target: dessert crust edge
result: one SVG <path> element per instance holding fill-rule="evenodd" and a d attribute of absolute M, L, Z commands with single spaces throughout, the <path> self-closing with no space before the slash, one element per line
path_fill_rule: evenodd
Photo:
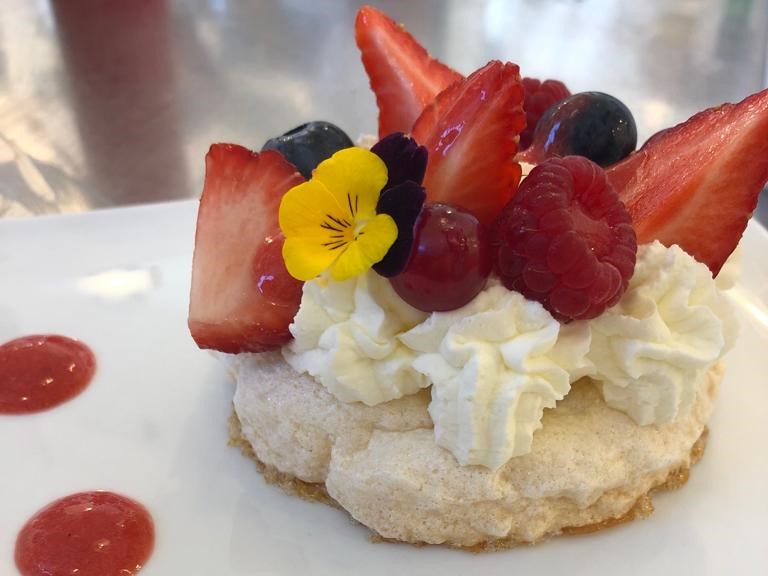
<path fill-rule="evenodd" d="M 675 490 L 683 486 L 689 480 L 690 468 L 700 460 L 706 448 L 709 430 L 706 425 L 702 432 L 691 448 L 689 464 L 670 470 L 662 481 L 652 486 L 646 493 L 641 495 L 627 511 L 618 516 L 606 518 L 598 522 L 579 526 L 565 526 L 557 533 L 547 535 L 535 541 L 525 541 L 508 538 L 490 540 L 470 546 L 460 546 L 448 543 L 443 545 L 451 548 L 473 552 L 484 552 L 504 550 L 522 545 L 532 545 L 559 534 L 574 535 L 593 533 L 637 519 L 648 518 L 654 511 L 653 492 Z M 229 445 L 237 448 L 247 457 L 253 461 L 267 483 L 277 486 L 289 495 L 296 496 L 308 501 L 323 503 L 345 511 L 328 493 L 324 484 L 306 482 L 265 463 L 258 458 L 249 442 L 243 436 L 239 419 L 233 409 L 229 419 Z M 404 543 L 419 546 L 430 545 L 425 543 L 400 541 L 383 537 L 366 526 L 354 521 L 371 533 L 370 540 L 376 542 Z M 350 519 L 355 520 L 348 513 Z"/>

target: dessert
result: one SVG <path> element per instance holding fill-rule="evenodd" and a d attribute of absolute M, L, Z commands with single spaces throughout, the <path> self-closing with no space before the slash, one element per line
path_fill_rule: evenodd
<path fill-rule="evenodd" d="M 651 491 L 681 485 L 702 453 L 725 354 L 735 340 L 735 325 L 726 296 L 713 280 L 736 247 L 768 175 L 768 91 L 702 113 L 653 137 L 635 152 L 634 119 L 617 99 L 595 92 L 569 95 L 566 87 L 521 79 L 517 65 L 492 61 L 465 78 L 432 58 L 403 28 L 372 7 L 360 9 L 354 30 L 380 111 L 378 140 L 372 147 L 345 147 L 336 134 L 317 148 L 301 126 L 256 154 L 234 145 L 212 145 L 197 225 L 189 321 L 192 336 L 201 347 L 223 351 L 237 382 L 232 436 L 259 462 L 266 477 L 303 495 L 334 502 L 382 538 L 481 549 L 535 542 L 554 534 L 595 530 L 651 512 Z M 299 174 L 291 159 L 303 145 L 314 154 L 314 168 Z M 529 114 L 538 93 L 565 97 Z M 538 117 L 528 148 L 521 150 L 520 133 Z M 535 164 L 522 179 L 522 162 Z"/>

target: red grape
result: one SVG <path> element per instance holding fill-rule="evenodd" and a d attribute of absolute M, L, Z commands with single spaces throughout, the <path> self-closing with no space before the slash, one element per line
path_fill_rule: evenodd
<path fill-rule="evenodd" d="M 454 310 L 467 304 L 483 289 L 492 267 L 492 259 L 488 233 L 486 229 L 472 213 L 448 204 L 435 203 L 425 205 L 416 223 L 414 243 L 408 264 L 402 273 L 390 279 L 391 284 L 400 297 L 412 306 L 425 312 Z"/>

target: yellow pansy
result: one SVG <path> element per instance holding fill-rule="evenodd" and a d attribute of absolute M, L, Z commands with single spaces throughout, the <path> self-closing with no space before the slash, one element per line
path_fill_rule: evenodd
<path fill-rule="evenodd" d="M 376 214 L 376 207 L 381 191 L 388 179 L 387 167 L 377 155 L 367 150 L 355 147 L 341 150 L 317 166 L 310 180 L 292 188 L 283 196 L 279 210 L 279 225 L 285 237 L 282 253 L 288 272 L 298 280 L 309 280 L 330 269 L 331 279 L 341 281 L 363 273 L 383 258 L 397 238 L 398 228 L 393 218 L 387 214 Z"/>

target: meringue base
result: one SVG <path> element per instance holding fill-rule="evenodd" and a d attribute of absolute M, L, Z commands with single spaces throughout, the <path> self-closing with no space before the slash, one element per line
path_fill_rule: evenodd
<path fill-rule="evenodd" d="M 531 454 L 514 458 L 495 472 L 480 466 L 460 466 L 449 452 L 436 445 L 428 412 L 429 390 L 375 407 L 339 402 L 309 376 L 295 373 L 277 353 L 237 356 L 232 367 L 237 383 L 231 427 L 232 442 L 255 460 L 267 481 L 303 498 L 322 501 L 346 510 L 353 518 L 373 531 L 376 539 L 447 545 L 475 550 L 492 550 L 533 543 L 557 534 L 593 532 L 652 513 L 652 490 L 677 488 L 686 482 L 689 469 L 703 454 L 716 389 L 723 373 L 720 364 L 713 366 L 691 411 L 666 425 L 638 426 L 626 415 L 607 406 L 594 383 L 587 378 L 575 382 L 570 393 L 554 409 L 545 411 L 542 429 L 536 432 Z"/>

